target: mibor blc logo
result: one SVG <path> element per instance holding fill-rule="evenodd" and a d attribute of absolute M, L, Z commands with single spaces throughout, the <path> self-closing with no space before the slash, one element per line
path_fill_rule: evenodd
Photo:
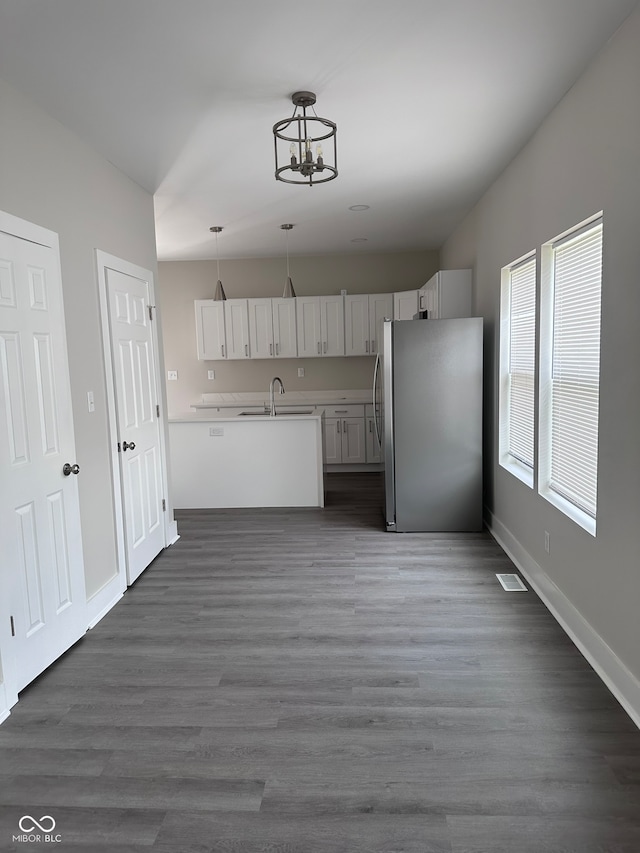
<path fill-rule="evenodd" d="M 56 823 L 55 819 L 49 815 L 44 815 L 38 819 L 30 815 L 23 815 L 20 819 L 18 823 L 21 833 L 12 837 L 12 842 L 33 843 L 58 843 L 62 841 L 61 834 L 54 834 Z"/>

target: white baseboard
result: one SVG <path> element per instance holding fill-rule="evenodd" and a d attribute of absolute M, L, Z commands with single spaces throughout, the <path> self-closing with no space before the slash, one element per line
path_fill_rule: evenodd
<path fill-rule="evenodd" d="M 485 508 L 485 518 L 489 531 L 524 576 L 557 621 L 634 722 L 640 729 L 640 682 L 565 595 L 549 577 L 504 524 Z"/>
<path fill-rule="evenodd" d="M 123 595 L 126 588 L 123 585 L 120 575 L 117 575 L 87 601 L 88 629 L 92 629 L 112 608 L 120 599 Z"/>
<path fill-rule="evenodd" d="M 167 547 L 176 543 L 180 537 L 178 532 L 177 523 L 175 519 L 167 526 L 166 534 L 167 542 Z"/>

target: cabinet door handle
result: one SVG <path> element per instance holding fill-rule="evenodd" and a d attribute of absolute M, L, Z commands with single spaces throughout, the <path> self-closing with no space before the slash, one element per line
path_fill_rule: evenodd
<path fill-rule="evenodd" d="M 340 433 L 340 420 L 337 420 L 336 426 L 337 428 L 337 433 Z"/>
<path fill-rule="evenodd" d="M 373 354 L 375 351 L 375 340 L 374 338 L 371 342 L 371 353 Z"/>
<path fill-rule="evenodd" d="M 248 356 L 248 344 L 245 344 L 245 356 L 249 357 Z"/>
<path fill-rule="evenodd" d="M 269 345 L 270 349 L 270 355 L 273 355 L 273 344 L 271 344 Z"/>
<path fill-rule="evenodd" d="M 343 432 L 346 433 L 347 429 L 346 424 L 346 420 L 344 420 L 343 423 Z"/>
<path fill-rule="evenodd" d="M 327 352 L 327 342 L 325 341 L 323 345 L 323 350 L 326 355 Z"/>
<path fill-rule="evenodd" d="M 225 356 L 225 344 L 221 345 L 222 355 L 223 359 Z"/>
<path fill-rule="evenodd" d="M 347 414 L 348 412 L 348 410 L 337 410 L 338 409 L 334 410 L 335 415 L 336 414 Z"/>
<path fill-rule="evenodd" d="M 321 344 L 318 340 L 317 349 L 319 355 L 321 352 Z"/>
<path fill-rule="evenodd" d="M 365 343 L 365 350 L 367 354 L 369 351 L 369 342 L 368 339 Z"/>
<path fill-rule="evenodd" d="M 280 354 L 279 353 L 279 345 L 277 342 L 275 346 L 276 350 L 276 355 Z"/>
<path fill-rule="evenodd" d="M 370 418 L 368 421 L 369 433 L 372 433 L 372 421 Z"/>

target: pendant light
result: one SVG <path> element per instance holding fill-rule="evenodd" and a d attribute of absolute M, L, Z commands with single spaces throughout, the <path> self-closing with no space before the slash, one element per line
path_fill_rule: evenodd
<path fill-rule="evenodd" d="M 217 281 L 214 297 L 214 301 L 224 301 L 227 299 L 220 277 L 220 275 L 218 241 L 218 234 L 224 229 L 220 226 L 214 226 L 209 229 L 215 234 L 216 242 Z"/>
<path fill-rule="evenodd" d="M 286 255 L 287 277 L 283 293 L 283 298 L 295 298 L 296 295 L 290 275 L 289 262 L 289 248 L 288 246 L 289 232 L 295 225 L 288 223 L 290 224 L 281 224 L 281 229 L 285 231 L 286 237 Z"/>
<path fill-rule="evenodd" d="M 333 121 L 318 116 L 315 112 L 316 94 L 309 91 L 296 91 L 291 97 L 294 108 L 293 115 L 276 123 L 273 127 L 275 150 L 275 179 L 287 183 L 311 186 L 333 180 L 337 177 L 337 126 Z"/>

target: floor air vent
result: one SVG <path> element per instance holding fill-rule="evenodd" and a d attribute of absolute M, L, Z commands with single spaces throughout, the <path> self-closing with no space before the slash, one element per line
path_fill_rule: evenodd
<path fill-rule="evenodd" d="M 528 591 L 521 579 L 517 574 L 495 574 L 504 590 L 509 592 L 524 591 Z"/>

